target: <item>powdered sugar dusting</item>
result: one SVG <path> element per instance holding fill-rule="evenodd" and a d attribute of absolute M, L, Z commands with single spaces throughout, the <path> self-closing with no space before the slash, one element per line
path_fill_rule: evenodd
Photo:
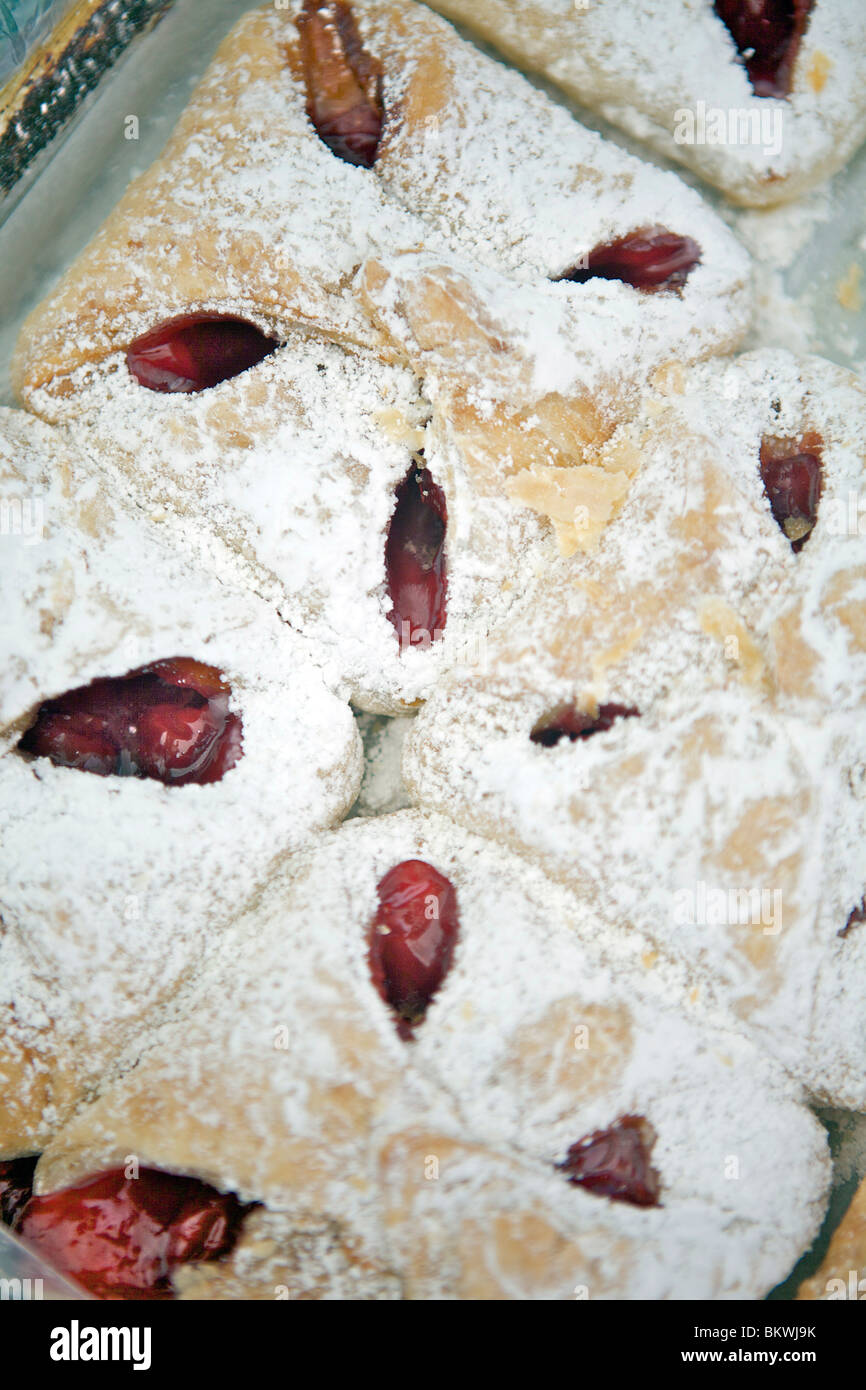
<path fill-rule="evenodd" d="M 602 4 L 573 5 L 572 0 L 433 0 L 433 7 L 469 25 L 520 66 L 544 73 L 585 106 L 597 111 L 668 158 L 683 161 L 738 202 L 760 205 L 792 198 L 841 166 L 866 135 L 866 15 L 857 0 L 814 5 L 794 69 L 791 95 L 787 99 L 756 98 L 728 30 L 704 0 L 667 0 L 663 6 L 647 0 L 607 0 Z M 725 134 L 698 138 L 698 110 L 703 107 L 705 127 L 710 130 L 714 112 L 720 112 Z M 730 111 L 736 122 L 734 140 L 728 137 Z M 741 121 L 749 136 L 739 135 Z M 751 135 L 755 121 L 760 138 Z"/>
<path fill-rule="evenodd" d="M 495 846 L 438 819 L 405 813 L 348 825 L 318 846 L 239 921 L 202 979 L 133 1072 L 74 1121 L 41 1160 L 39 1180 L 49 1186 L 126 1151 L 169 1168 L 193 1169 L 224 1186 L 267 1199 L 271 1255 L 249 1260 L 244 1239 L 228 1270 L 253 1267 L 244 1296 L 267 1296 L 315 1210 L 366 1273 L 368 1297 L 390 1271 L 412 1297 L 455 1292 L 476 1276 L 490 1235 L 474 1247 L 456 1242 L 440 1265 L 438 1242 L 456 1237 L 469 1193 L 488 1232 L 530 1210 L 569 1247 L 567 1266 L 542 1273 L 540 1287 L 559 1297 L 589 1278 L 593 1297 L 755 1296 L 774 1283 L 815 1229 L 828 1173 L 825 1139 L 779 1071 L 739 1037 L 715 1030 L 693 1006 L 673 1013 L 634 948 L 599 930 L 593 910 Z M 386 870 L 409 856 L 425 858 L 451 879 L 457 892 L 461 924 L 456 961 L 413 1044 L 402 1043 L 369 977 L 365 937 L 376 910 L 376 884 Z M 570 1141 L 635 1109 L 658 1133 L 653 1155 L 663 1177 L 663 1205 L 644 1212 L 569 1188 L 552 1167 Z M 410 1162 L 389 1180 L 391 1165 L 404 1147 L 438 1161 L 438 1184 Z M 310 1242 L 303 1281 L 315 1287 L 322 1239 Z M 671 999 L 681 990 L 675 968 L 657 963 Z M 597 1241 L 615 1256 L 603 1271 L 587 1250 Z M 736 1154 L 740 1181 L 725 1180 L 725 1161 Z M 353 1104 L 338 1103 L 349 1065 Z M 149 1106 L 160 1095 L 161 1124 L 148 1124 Z M 574 1038 L 588 1024 L 588 1052 L 581 1057 Z M 209 1081 L 219 1070 L 221 1096 L 215 1109 Z M 274 1039 L 290 1019 L 287 1050 Z M 533 1237 L 527 1236 L 526 1268 L 534 1267 Z M 785 1148 L 783 1171 L 772 1159 Z"/>
<path fill-rule="evenodd" d="M 614 923 L 639 924 L 672 946 L 823 1098 L 863 1105 L 861 1053 L 866 1017 L 856 984 L 865 940 L 838 936 L 866 881 L 862 802 L 853 791 L 864 760 L 856 716 L 866 688 L 862 643 L 845 602 L 861 602 L 863 537 L 839 527 L 863 471 L 863 390 L 853 377 L 830 365 L 767 353 L 693 370 L 670 395 L 648 398 L 644 418 L 634 427 L 644 459 L 628 499 L 591 559 L 564 562 L 538 579 L 519 614 L 490 641 L 491 676 L 466 684 L 447 683 L 433 695 L 408 740 L 404 772 L 414 797 L 537 854 L 558 877 L 594 887 L 600 912 Z M 810 429 L 821 434 L 824 484 L 818 526 L 796 556 L 769 511 L 757 467 L 762 435 L 801 439 Z M 641 712 L 591 739 L 546 750 L 528 739 L 538 720 L 575 698 L 589 712 L 605 701 Z M 766 916 L 702 923 L 697 895 L 708 888 L 728 890 L 767 890 Z M 785 1023 L 810 998 L 807 1046 Z"/>
<path fill-rule="evenodd" d="M 188 655 L 223 670 L 243 726 L 243 756 L 218 784 L 169 788 L 150 781 L 97 776 L 8 752 L 0 762 L 0 818 L 5 868 L 2 901 L 3 1002 L 13 1006 L 15 1023 L 6 1033 L 0 1070 L 33 1051 L 55 1072 L 57 1099 L 37 1094 L 16 1135 L 37 1144 L 130 1036 L 210 949 L 228 919 L 282 857 L 343 815 L 355 797 L 360 777 L 360 745 L 350 711 L 325 688 L 294 635 L 257 601 L 202 579 L 193 564 L 164 547 L 149 523 L 76 476 L 78 456 L 56 432 L 25 416 L 6 411 L 2 417 L 3 493 L 40 498 L 46 533 L 29 545 L 25 536 L 4 538 L 3 555 L 9 652 L 2 688 L 3 731 L 9 744 L 28 726 L 40 702 L 103 676 L 117 676 L 158 659 Z"/>

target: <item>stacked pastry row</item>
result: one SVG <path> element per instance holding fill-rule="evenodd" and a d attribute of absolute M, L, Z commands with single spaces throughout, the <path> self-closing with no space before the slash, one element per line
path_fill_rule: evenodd
<path fill-rule="evenodd" d="M 825 1142 L 805 1099 L 865 1107 L 862 898 L 864 563 L 857 501 L 866 447 L 862 386 L 832 365 L 777 353 L 728 358 L 750 322 L 747 258 L 695 193 L 585 132 L 558 107 L 415 4 L 306 4 L 251 12 L 225 41 L 161 160 L 135 183 L 94 242 L 24 328 L 15 371 L 27 414 L 2 418 L 10 652 L 0 686 L 2 810 L 7 876 L 2 903 L 2 1183 L 18 1232 L 62 1247 L 63 1222 L 107 1193 L 136 1207 L 137 1173 L 189 1176 L 220 1232 L 185 1251 L 168 1219 L 152 1292 L 214 1297 L 757 1297 L 782 1278 L 818 1229 L 830 1175 Z M 357 796 L 361 756 L 348 698 L 371 710 L 422 708 L 406 748 L 405 774 L 418 810 L 336 828 Z M 108 1275 L 87 1286 L 117 1297 Z"/>

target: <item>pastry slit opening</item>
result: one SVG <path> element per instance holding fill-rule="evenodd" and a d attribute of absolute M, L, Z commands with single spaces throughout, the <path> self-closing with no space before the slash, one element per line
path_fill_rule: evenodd
<path fill-rule="evenodd" d="M 124 677 L 99 679 L 42 703 L 34 722 L 17 744 L 18 753 L 37 758 L 46 757 L 57 766 L 101 775 L 154 779 L 170 787 L 218 782 L 242 757 L 242 721 L 240 715 L 228 711 L 231 689 L 216 669 L 189 658 L 171 658 L 131 671 Z"/>
<path fill-rule="evenodd" d="M 368 961 L 373 984 L 382 999 L 391 1009 L 399 1037 L 410 1042 L 450 969 L 459 928 L 456 892 L 451 882 L 431 865 L 421 860 L 407 860 L 397 865 L 384 876 L 378 886 L 378 909 L 368 934 Z"/>
<path fill-rule="evenodd" d="M 627 1114 L 607 1129 L 592 1132 L 570 1147 L 564 1161 L 556 1166 L 569 1182 L 599 1196 L 641 1207 L 660 1206 L 660 1174 L 650 1165 L 651 1152 L 657 1137 L 654 1129 L 645 1118 Z"/>
<path fill-rule="evenodd" d="M 72 1279 L 97 1298 L 113 1300 L 167 1300 L 175 1297 L 170 1276 L 179 1265 L 219 1259 L 231 1252 L 239 1236 L 244 1218 L 255 1204 L 243 1205 L 233 1193 L 223 1193 L 198 1179 L 143 1167 L 133 1177 L 124 1168 L 101 1172 L 76 1185 L 43 1195 L 32 1194 L 34 1158 L 0 1165 L 0 1210 L 4 1224 L 58 1271 Z"/>
<path fill-rule="evenodd" d="M 447 528 L 447 506 L 444 492 L 434 481 L 420 454 L 396 490 L 396 504 L 388 530 L 385 553 L 386 589 L 389 606 L 387 615 L 397 634 L 402 655 L 410 648 L 427 648 L 443 636 L 447 614 L 447 569 L 445 547 Z"/>
<path fill-rule="evenodd" d="M 335 156 L 345 162 L 368 169 L 373 166 L 378 152 L 384 121 L 381 65 L 364 49 L 351 6 L 344 0 L 306 0 L 296 22 L 299 31 L 302 70 L 307 93 L 307 114 L 319 137 Z"/>
<path fill-rule="evenodd" d="M 140 385 L 153 392 L 193 394 L 209 389 L 252 368 L 274 352 L 281 345 L 255 325 L 243 319 L 217 314 L 182 315 L 163 322 L 130 343 L 126 351 L 126 362 L 129 372 Z"/>
<path fill-rule="evenodd" d="M 691 271 L 701 262 L 701 248 L 691 237 L 679 235 L 657 226 L 637 230 L 613 241 L 595 247 L 570 269 L 554 280 L 582 284 L 594 279 L 618 280 L 646 293 L 669 291 L 680 295 Z"/>
<path fill-rule="evenodd" d="M 530 741 L 546 748 L 556 746 L 563 738 L 573 742 L 586 739 L 596 734 L 609 731 L 617 721 L 640 717 L 638 708 L 614 703 L 598 705 L 595 715 L 582 711 L 573 703 L 565 703 L 557 707 L 539 720 L 530 733 Z"/>
<path fill-rule="evenodd" d="M 860 902 L 854 906 L 847 917 L 845 925 L 837 934 L 839 938 L 846 938 L 855 927 L 866 922 L 866 894 Z"/>
<path fill-rule="evenodd" d="M 760 474 L 773 516 L 795 552 L 799 552 L 809 538 L 816 524 L 822 487 L 821 440 L 817 434 L 808 434 L 799 440 L 764 437 L 760 449 Z"/>
<path fill-rule="evenodd" d="M 756 96 L 783 99 L 790 94 L 794 69 L 802 38 L 806 30 L 815 0 L 714 0 L 714 11 L 730 33 Z"/>

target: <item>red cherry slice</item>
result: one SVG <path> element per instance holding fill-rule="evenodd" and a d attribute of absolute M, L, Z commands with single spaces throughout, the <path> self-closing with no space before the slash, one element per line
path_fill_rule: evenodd
<path fill-rule="evenodd" d="M 714 0 L 714 10 L 728 29 L 743 60 L 753 89 L 757 96 L 783 98 L 790 92 L 794 66 L 802 37 L 807 26 L 815 0 Z"/>
<path fill-rule="evenodd" d="M 578 267 L 557 278 L 562 280 L 581 284 L 595 278 L 618 280 L 644 292 L 667 290 L 681 292 L 689 274 L 700 261 L 702 248 L 690 237 L 677 235 L 659 227 L 639 230 L 607 244 L 596 247 L 589 253 L 586 266 Z"/>
<path fill-rule="evenodd" d="M 384 122 L 381 67 L 364 49 L 351 8 L 344 0 L 306 0 L 296 22 L 300 36 L 300 51 L 307 96 L 307 114 L 318 135 L 337 157 L 353 165 L 370 168 L 375 162 Z"/>
<path fill-rule="evenodd" d="M 0 1163 L 0 1222 L 8 1226 L 12 1225 L 19 1213 L 32 1195 L 33 1177 L 38 1157 L 34 1156 Z"/>
<path fill-rule="evenodd" d="M 456 894 L 451 882 L 429 864 L 419 860 L 408 860 L 394 867 L 379 883 L 379 909 L 369 935 L 369 962 L 373 981 L 381 997 L 395 1012 L 399 1036 L 407 1040 L 412 1037 L 414 1028 L 424 1017 L 430 1002 L 440 987 L 451 963 L 459 926 Z"/>
<path fill-rule="evenodd" d="M 58 712 L 50 713 L 44 705 L 36 724 L 18 745 L 28 751 L 49 756 L 55 764 L 105 776 L 118 773 L 118 746 L 106 731 L 103 722 L 98 716 L 81 711 Z M 33 736 L 31 747 L 30 732 Z"/>
<path fill-rule="evenodd" d="M 783 440 L 763 439 L 760 452 L 760 471 L 773 516 L 797 553 L 802 549 L 816 522 L 822 482 L 820 446 L 807 449 Z"/>
<path fill-rule="evenodd" d="M 643 1117 L 625 1116 L 608 1129 L 597 1131 L 583 1138 L 570 1148 L 565 1161 L 557 1166 L 571 1182 L 601 1196 L 639 1206 L 659 1206 L 660 1176 L 650 1165 L 650 1154 L 656 1137 L 651 1125 Z"/>
<path fill-rule="evenodd" d="M 163 781 L 176 780 L 178 776 L 204 766 L 209 762 L 213 743 L 224 727 L 225 714 L 213 711 L 209 702 L 199 708 L 168 705 L 155 705 L 141 712 L 138 725 L 138 751 L 137 764 L 140 775 Z"/>
<path fill-rule="evenodd" d="M 582 712 L 573 705 L 563 705 L 537 724 L 530 734 L 531 741 L 546 747 L 554 746 L 567 737 L 571 742 L 586 739 L 597 733 L 608 731 L 618 719 L 640 717 L 640 711 L 633 707 L 626 707 L 613 702 L 599 706 L 595 716 Z"/>
<path fill-rule="evenodd" d="M 239 716 L 228 711 L 229 689 L 216 669 L 182 657 L 135 670 L 123 678 L 98 680 L 43 704 L 34 724 L 17 745 L 22 752 L 50 758 L 56 765 L 104 775 L 121 775 L 155 779 L 171 786 L 214 783 L 233 767 L 242 755 L 242 724 Z"/>
<path fill-rule="evenodd" d="M 206 762 L 198 764 L 183 775 L 179 784 L 192 783 L 200 785 L 210 784 L 220 781 L 226 773 L 234 767 L 243 755 L 242 721 L 238 714 L 231 713 L 226 716 L 223 728 L 215 743 L 209 749 Z M 179 785 L 175 780 L 172 785 Z"/>
<path fill-rule="evenodd" d="M 218 1257 L 232 1250 L 247 1210 L 233 1194 L 224 1194 L 197 1180 L 144 1168 L 137 1179 L 127 1178 L 121 1169 L 103 1173 L 76 1187 L 32 1198 L 18 1212 L 12 1228 L 50 1263 L 79 1282 L 93 1294 L 102 1299 L 167 1299 L 172 1298 L 171 1273 L 179 1264 Z"/>
<path fill-rule="evenodd" d="M 395 510 L 390 524 L 386 545 L 386 580 L 391 609 L 388 615 L 397 632 L 402 650 L 409 646 L 427 646 L 441 635 L 445 627 L 447 583 L 445 544 L 447 525 L 447 511 L 444 493 L 433 481 L 429 469 L 413 467 L 397 489 Z"/>
<path fill-rule="evenodd" d="M 251 368 L 275 351 L 279 344 L 254 325 L 243 320 L 221 315 L 188 315 L 163 322 L 130 344 L 126 353 L 127 368 L 140 384 L 150 390 L 166 393 L 194 393 L 210 388 Z"/>

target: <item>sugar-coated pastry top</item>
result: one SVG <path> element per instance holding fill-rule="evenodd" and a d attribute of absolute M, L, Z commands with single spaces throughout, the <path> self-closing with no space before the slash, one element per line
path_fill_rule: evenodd
<path fill-rule="evenodd" d="M 224 1271 L 213 1266 L 211 1293 L 236 1280 L 246 1296 L 265 1297 L 288 1278 L 311 1289 L 322 1282 L 324 1226 L 330 1224 L 337 1287 L 376 1297 L 389 1277 L 409 1297 L 463 1296 L 572 1297 L 577 1283 L 588 1283 L 590 1297 L 755 1296 L 776 1281 L 814 1228 L 827 1175 L 824 1137 L 776 1066 L 685 1001 L 677 972 L 662 962 L 648 970 L 639 939 L 627 942 L 598 929 L 591 903 L 578 901 L 520 860 L 438 818 L 409 812 L 348 825 L 307 853 L 228 933 L 201 979 L 178 997 L 176 1022 L 166 1024 L 133 1072 L 108 1089 L 51 1143 L 37 1170 L 37 1190 L 48 1191 L 137 1153 L 139 1161 L 194 1175 L 267 1205 L 263 1227 L 253 1226 Z M 449 881 L 455 895 L 458 924 L 452 963 L 411 1041 L 401 1037 L 370 973 L 370 931 L 381 918 L 376 887 L 397 863 L 419 860 Z M 557 1168 L 577 1142 L 630 1116 L 643 1119 L 659 1195 L 646 1207 L 576 1186 Z M 313 1233 L 305 1269 L 285 1274 L 298 1250 L 287 1238 L 291 1231 Z M 786 1162 L 781 1172 L 773 1158 L 784 1147 Z"/>
<path fill-rule="evenodd" d="M 433 8 L 470 27 L 520 67 L 545 74 L 577 102 L 606 117 L 666 157 L 691 166 L 735 201 L 760 206 L 793 198 L 840 168 L 866 135 L 866 14 L 858 0 L 796 0 L 796 4 L 773 5 L 747 0 L 631 0 L 606 0 L 603 4 L 556 0 L 432 0 Z M 767 33 L 772 62 L 755 49 L 754 33 Z"/>
<path fill-rule="evenodd" d="M 866 432 L 864 383 L 826 361 L 767 350 L 732 358 L 752 316 L 748 256 L 696 191 L 581 127 L 563 106 L 412 0 L 291 0 L 249 11 L 224 41 L 166 147 L 22 329 L 13 376 L 27 411 L 0 411 L 4 662 L 0 675 L 0 1091 L 0 1217 L 99 1296 L 215 1298 L 762 1298 L 818 1232 L 831 1174 L 826 1138 L 806 1102 L 865 1109 L 866 521 L 859 521 Z M 787 196 L 853 148 L 864 127 L 853 5 L 796 0 L 797 43 L 779 63 L 750 48 L 737 0 L 591 3 L 439 4 L 658 148 L 670 141 L 671 105 L 699 97 L 780 113 L 786 137 L 777 155 L 697 145 L 678 153 L 743 202 Z M 371 775 L 361 797 L 362 741 L 355 709 L 402 716 L 378 742 L 383 764 L 405 734 L 400 797 Z M 91 1254 L 67 1234 L 98 1209 L 123 1227 L 116 1250 Z"/>
<path fill-rule="evenodd" d="M 351 712 L 327 687 L 295 635 L 262 602 L 200 576 L 194 556 L 167 549 L 157 529 L 78 472 L 80 456 L 58 431 L 16 411 L 0 415 L 0 466 L 4 503 L 21 528 L 3 536 L 2 556 L 6 653 L 2 684 L 2 728 L 7 750 L 0 761 L 0 832 L 4 846 L 0 994 L 6 1007 L 0 1074 L 17 1076 L 0 1127 L 0 1150 L 15 1133 L 49 1134 L 79 1089 L 82 1075 L 97 1076 L 108 1058 L 172 991 L 275 863 L 346 813 L 358 792 L 361 746 Z M 115 767 L 103 746 L 92 704 L 76 717 L 58 708 L 51 734 L 44 712 L 97 680 L 102 702 L 121 701 L 111 727 L 125 729 Z M 206 755 L 212 718 L 214 735 L 231 741 L 221 765 L 208 768 L 208 785 L 182 784 L 164 764 L 170 740 L 182 765 L 193 730 Z M 157 686 L 157 708 L 124 714 L 122 678 L 138 674 L 137 690 Z M 208 703 L 193 689 L 187 721 L 179 704 L 191 682 L 214 696 Z M 46 743 L 17 747 L 38 718 Z M 149 721 L 150 736 L 129 720 Z"/>
<path fill-rule="evenodd" d="M 382 70 L 383 127 L 370 168 L 340 158 L 311 123 L 309 92 L 327 90 L 325 75 L 308 69 L 295 20 L 301 8 L 252 10 L 225 41 L 161 158 L 128 192 L 106 225 L 23 329 L 16 360 L 17 388 L 31 410 L 84 428 L 99 472 L 164 518 L 178 545 L 194 545 L 219 577 L 256 590 L 324 652 L 331 682 L 364 707 L 392 712 L 415 704 L 511 604 L 510 576 L 529 550 L 546 551 L 536 522 L 506 505 L 502 475 L 537 465 L 591 470 L 570 475 L 604 525 L 622 497 L 622 465 L 603 456 L 604 442 L 652 370 L 673 355 L 699 358 L 737 345 L 750 316 L 747 257 L 719 218 L 673 176 L 650 169 L 584 129 L 528 83 L 463 42 L 446 23 L 415 4 L 362 2 L 351 7 L 357 41 Z M 420 622 L 428 641 L 401 643 L 389 607 L 386 547 L 399 486 L 421 456 L 448 512 L 443 555 L 448 574 L 444 621 Z M 221 333 L 213 315 L 260 339 L 261 354 L 232 356 L 228 379 L 191 378 L 197 389 L 166 387 L 165 334 Z M 623 280 L 595 274 L 593 255 L 628 242 Z M 187 348 L 170 348 L 176 377 Z"/>
<path fill-rule="evenodd" d="M 489 641 L 486 670 L 467 680 L 443 681 L 423 709 L 407 741 L 403 770 L 413 797 L 540 858 L 555 875 L 595 888 L 599 912 L 615 924 L 638 924 L 675 948 L 824 1100 L 863 1105 L 862 1048 L 866 1019 L 858 984 L 866 938 L 849 919 L 861 903 L 866 876 L 863 852 L 862 599 L 864 540 L 856 514 L 866 435 L 862 384 L 840 368 L 774 351 L 666 375 L 626 434 L 641 461 L 624 504 L 592 554 L 560 561 L 529 580 L 522 605 Z M 761 469 L 772 484 L 777 458 L 767 458 L 769 443 L 795 470 L 817 460 L 820 489 L 813 526 L 792 542 L 782 525 L 808 526 L 806 516 L 776 519 Z M 728 893 L 768 895 L 758 915 L 729 918 Z M 702 922 L 709 889 L 726 900 L 722 918 Z M 808 1024 L 795 1031 L 784 1026 L 806 996 L 812 1000 Z M 546 479 L 531 498 L 544 511 Z"/>
<path fill-rule="evenodd" d="M 697 241 L 701 257 L 667 314 L 669 349 L 682 339 L 686 322 L 695 334 L 689 350 L 696 357 L 741 335 L 746 319 L 746 257 L 718 217 L 675 177 L 646 166 L 578 125 L 566 112 L 519 76 L 480 54 L 423 7 L 401 0 L 355 0 L 351 7 L 361 41 L 382 66 L 383 135 L 371 170 L 338 159 L 311 126 L 295 19 L 303 4 L 296 0 L 288 7 L 250 10 L 225 40 L 159 161 L 133 184 L 94 241 L 26 324 L 17 353 L 17 388 L 39 410 L 75 409 L 76 367 L 99 363 L 159 321 L 194 308 L 245 314 L 277 334 L 302 324 L 340 339 L 377 345 L 376 335 L 357 313 L 348 286 L 367 256 L 436 249 L 532 283 L 564 276 L 597 246 L 658 225 Z M 637 354 L 639 323 L 652 332 L 659 305 L 597 278 L 585 284 L 562 285 L 561 293 L 582 303 L 609 302 Z"/>

